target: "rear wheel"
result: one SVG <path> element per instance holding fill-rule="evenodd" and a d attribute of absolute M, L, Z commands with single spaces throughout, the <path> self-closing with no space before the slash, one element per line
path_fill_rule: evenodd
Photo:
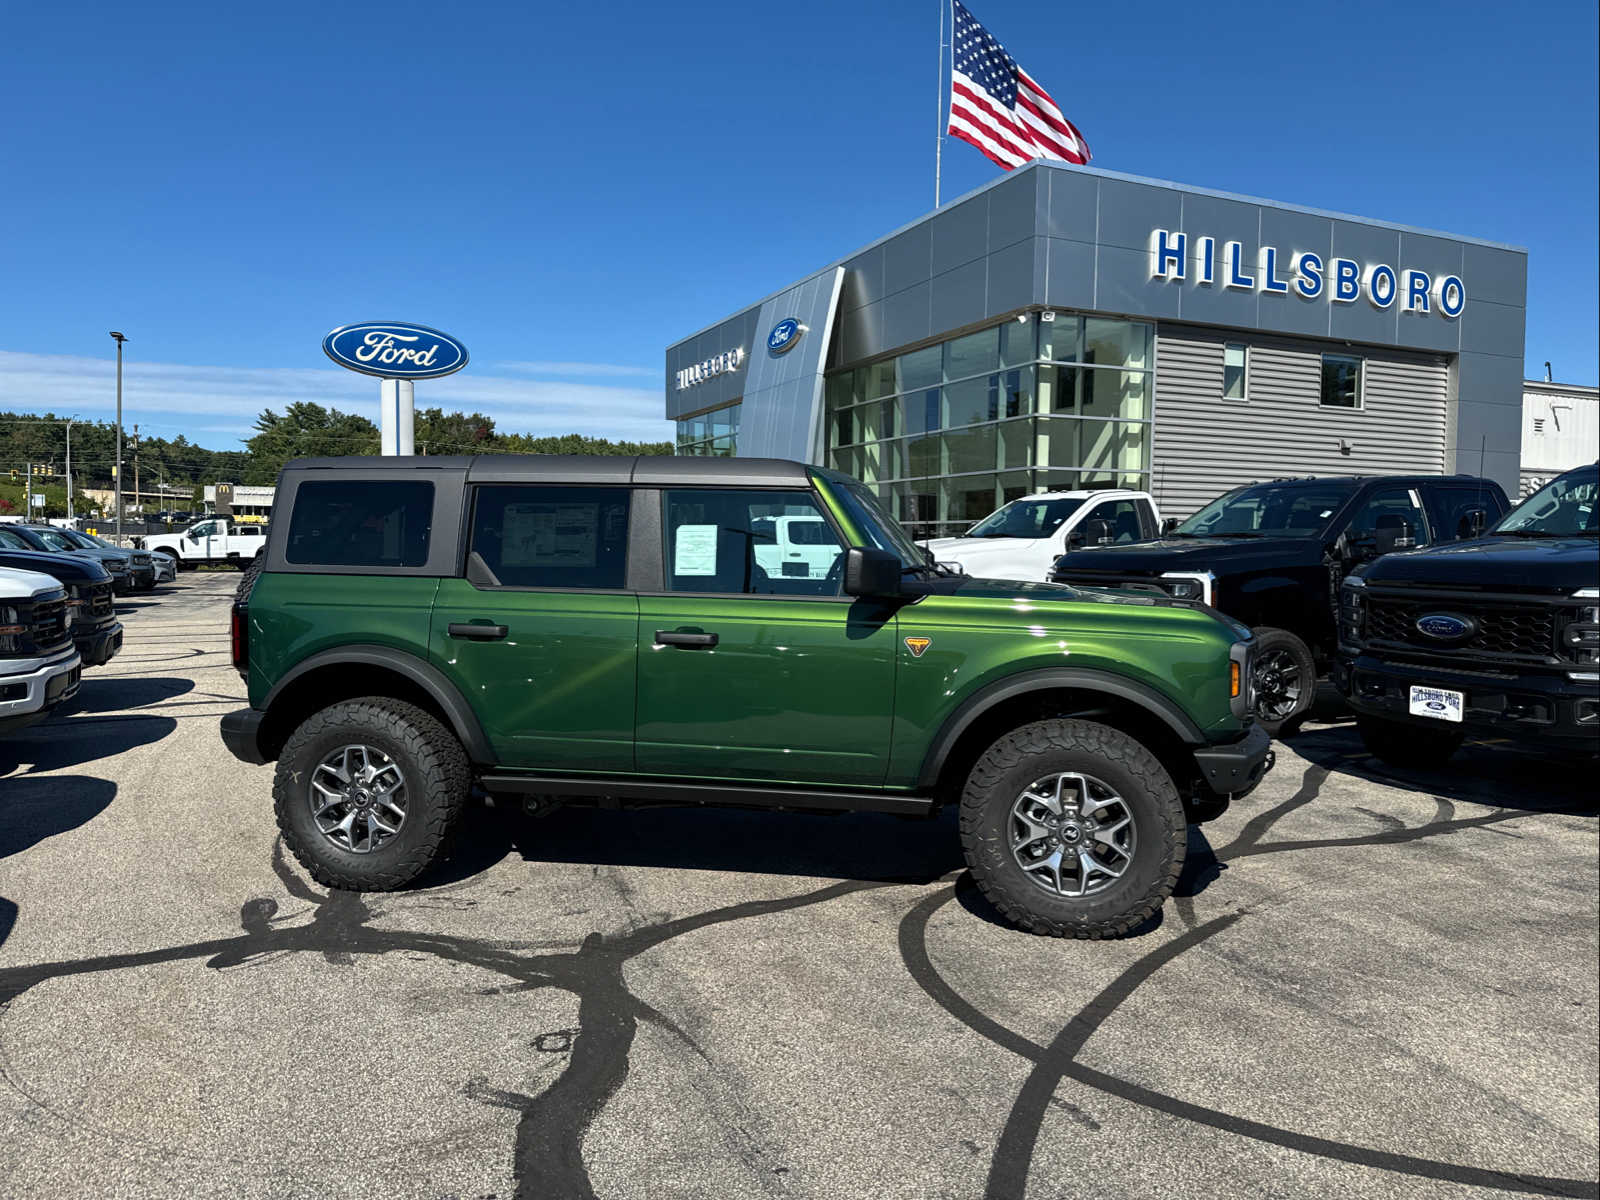
<path fill-rule="evenodd" d="M 1121 936 L 1154 914 L 1170 894 L 1181 871 L 1186 849 L 1186 817 L 1172 780 L 1156 758 L 1133 738 L 1108 726 L 1080 720 L 1047 720 L 1024 726 L 998 739 L 973 766 L 962 795 L 960 828 L 964 855 L 982 892 L 1006 917 L 1028 931 L 1057 937 L 1100 938 Z"/>
<path fill-rule="evenodd" d="M 1362 740 L 1368 752 L 1388 764 L 1404 767 L 1438 767 L 1444 765 L 1460 747 L 1465 736 L 1462 731 L 1446 728 L 1435 728 L 1389 720 L 1358 713 L 1357 725 Z"/>
<path fill-rule="evenodd" d="M 1317 678 L 1315 659 L 1309 648 L 1299 637 L 1283 629 L 1262 627 L 1255 630 L 1256 642 L 1252 680 L 1255 698 L 1256 716 L 1268 733 L 1276 737 L 1287 737 L 1295 732 L 1315 699 Z"/>
<path fill-rule="evenodd" d="M 329 887 L 358 891 L 394 890 L 414 881 L 442 852 L 448 834 L 468 795 L 469 765 L 460 741 L 434 717 L 416 706 L 386 698 L 368 697 L 337 703 L 310 716 L 291 734 L 278 760 L 274 784 L 275 814 L 286 845 L 317 882 Z"/>

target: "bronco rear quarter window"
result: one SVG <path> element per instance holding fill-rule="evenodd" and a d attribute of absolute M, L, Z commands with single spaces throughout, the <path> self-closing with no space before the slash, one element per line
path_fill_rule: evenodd
<path fill-rule="evenodd" d="M 353 481 L 303 482 L 297 490 L 283 557 L 288 563 L 311 566 L 420 567 L 427 561 L 435 485 L 421 481 Z"/>

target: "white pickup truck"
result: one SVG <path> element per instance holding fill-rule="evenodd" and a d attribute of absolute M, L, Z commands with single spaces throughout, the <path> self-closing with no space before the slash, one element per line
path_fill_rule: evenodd
<path fill-rule="evenodd" d="M 234 523 L 222 518 L 208 518 L 197 522 L 182 531 L 147 535 L 142 540 L 142 549 L 164 553 L 176 558 L 179 570 L 190 569 L 198 565 L 232 563 L 242 568 L 247 567 L 266 544 L 266 526 L 260 524 Z"/>
<path fill-rule="evenodd" d="M 841 554 L 837 539 L 822 517 L 811 515 L 783 515 L 758 518 L 753 523 L 754 544 L 753 553 L 755 561 L 769 576 L 824 580 Z"/>
<path fill-rule="evenodd" d="M 81 659 L 72 639 L 66 590 L 56 578 L 36 572 L 0 568 L 0 734 L 18 729 L 39 720 L 76 693 L 81 675 Z"/>
<path fill-rule="evenodd" d="M 1159 538 L 1163 519 L 1149 493 L 1119 489 L 1095 489 L 1033 494 L 1014 499 L 958 537 L 932 539 L 922 543 L 938 561 L 958 563 L 970 576 L 1027 581 L 1046 581 L 1055 559 L 1069 550 L 1088 545 L 1108 545 Z"/>

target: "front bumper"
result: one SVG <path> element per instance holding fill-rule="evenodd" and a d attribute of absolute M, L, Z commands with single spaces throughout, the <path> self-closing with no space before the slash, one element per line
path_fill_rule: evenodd
<path fill-rule="evenodd" d="M 1233 795 L 1245 792 L 1256 786 L 1275 763 L 1275 754 L 1271 747 L 1272 738 L 1260 724 L 1254 724 L 1235 742 L 1209 745 L 1193 753 L 1206 785 L 1218 794 Z"/>
<path fill-rule="evenodd" d="M 146 566 L 136 566 L 132 568 L 131 573 L 134 586 L 142 590 L 154 587 L 157 579 L 157 571 L 154 564 Z"/>
<path fill-rule="evenodd" d="M 109 662 L 120 650 L 123 638 L 123 627 L 120 622 L 113 621 L 87 630 L 75 623 L 73 627 L 74 641 L 85 666 L 99 666 Z"/>
<path fill-rule="evenodd" d="M 81 664 L 78 652 L 70 647 L 41 661 L 22 663 L 22 668 L 14 673 L 0 673 L 0 731 L 8 731 L 20 728 L 40 720 L 59 704 L 76 695 L 81 679 Z"/>
<path fill-rule="evenodd" d="M 266 714 L 252 708 L 231 711 L 222 717 L 220 730 L 223 741 L 227 748 L 235 757 L 244 762 L 257 765 L 267 763 L 269 759 L 260 747 L 259 733 Z"/>
<path fill-rule="evenodd" d="M 1479 735 L 1494 735 L 1600 753 L 1600 680 L 1570 680 L 1566 668 L 1542 672 L 1454 670 L 1437 665 L 1387 661 L 1371 654 L 1344 652 L 1335 661 L 1333 676 L 1337 688 L 1355 712 L 1435 730 L 1447 723 L 1409 714 L 1409 689 L 1413 684 L 1463 693 L 1463 721 L 1448 726 Z M 1592 669 L 1573 667 L 1570 673 L 1593 673 Z"/>

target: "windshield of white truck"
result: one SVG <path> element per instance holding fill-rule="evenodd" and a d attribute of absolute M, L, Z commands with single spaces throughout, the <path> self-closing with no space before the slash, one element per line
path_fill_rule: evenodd
<path fill-rule="evenodd" d="M 1076 498 L 1032 499 L 1022 498 L 1007 504 L 969 529 L 963 536 L 969 538 L 1004 538 L 1037 539 L 1050 537 L 1072 513 L 1082 506 L 1084 500 Z"/>

